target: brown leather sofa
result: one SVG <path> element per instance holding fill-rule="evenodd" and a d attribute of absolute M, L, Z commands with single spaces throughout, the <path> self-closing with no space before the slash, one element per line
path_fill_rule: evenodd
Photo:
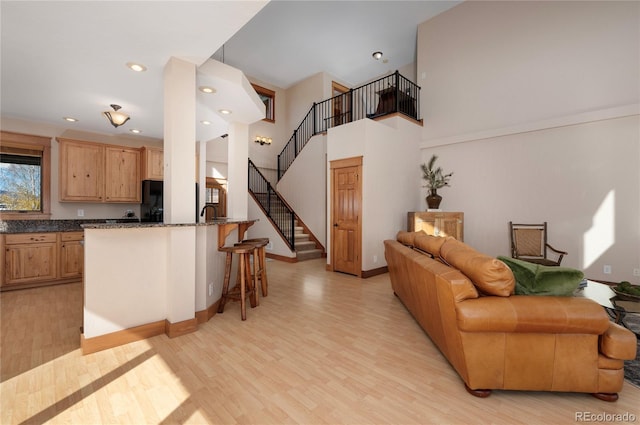
<path fill-rule="evenodd" d="M 590 393 L 605 401 L 616 401 L 624 383 L 624 359 L 635 359 L 637 339 L 629 330 L 611 322 L 603 308 L 587 298 L 525 295 L 513 295 L 515 283 L 512 272 L 503 262 L 480 253 L 456 239 L 430 236 L 423 232 L 399 232 L 396 240 L 385 240 L 385 255 L 394 292 L 458 373 L 470 393 L 480 397 L 487 397 L 493 389 Z"/>

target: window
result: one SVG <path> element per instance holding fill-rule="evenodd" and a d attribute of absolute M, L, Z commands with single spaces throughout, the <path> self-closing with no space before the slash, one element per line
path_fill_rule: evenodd
<path fill-rule="evenodd" d="M 251 84 L 265 105 L 265 116 L 264 121 L 275 122 L 275 91 L 270 90 L 255 84 Z"/>
<path fill-rule="evenodd" d="M 45 137 L 6 132 L 0 132 L 0 219 L 25 219 L 48 218 L 50 211 L 50 139 Z"/>

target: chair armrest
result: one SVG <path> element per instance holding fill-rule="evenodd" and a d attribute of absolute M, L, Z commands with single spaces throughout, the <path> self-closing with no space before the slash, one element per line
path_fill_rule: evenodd
<path fill-rule="evenodd" d="M 566 255 L 568 255 L 568 252 L 563 251 L 556 249 L 549 244 L 547 242 L 546 246 L 553 251 L 559 254 Z"/>
<path fill-rule="evenodd" d="M 509 332 L 532 333 L 581 333 L 601 335 L 609 328 L 609 319 L 604 309 L 593 301 L 585 298 L 523 295 L 506 297 L 489 296 L 465 300 L 456 304 L 457 318 L 457 323 L 459 330 L 467 332 Z"/>

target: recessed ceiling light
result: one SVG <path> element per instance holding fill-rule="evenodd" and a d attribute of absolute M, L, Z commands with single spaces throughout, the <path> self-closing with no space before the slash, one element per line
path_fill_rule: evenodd
<path fill-rule="evenodd" d="M 130 129 L 129 131 L 136 134 L 140 134 L 141 132 L 141 130 L 137 129 Z"/>
<path fill-rule="evenodd" d="M 216 93 L 216 91 L 214 88 L 207 86 L 201 86 L 200 85 L 199 90 L 205 93 L 210 94 Z"/>
<path fill-rule="evenodd" d="M 144 65 L 136 63 L 130 62 L 129 61 L 126 65 L 127 67 L 136 72 L 143 72 L 147 70 L 147 69 Z"/>
<path fill-rule="evenodd" d="M 204 125 L 210 125 L 211 123 L 210 121 L 204 120 L 200 122 Z"/>
<path fill-rule="evenodd" d="M 223 114 L 227 115 L 232 113 L 232 111 L 225 109 L 220 109 L 219 112 Z"/>
<path fill-rule="evenodd" d="M 63 117 L 64 120 L 68 122 L 77 122 L 78 120 L 72 117 Z"/>
<path fill-rule="evenodd" d="M 379 60 L 381 57 L 382 59 L 383 53 L 379 51 L 377 51 L 373 53 L 372 56 L 374 59 Z"/>

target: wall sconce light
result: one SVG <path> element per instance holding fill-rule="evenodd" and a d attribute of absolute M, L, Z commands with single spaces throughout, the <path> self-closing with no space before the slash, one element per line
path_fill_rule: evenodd
<path fill-rule="evenodd" d="M 272 143 L 272 139 L 270 138 L 265 137 L 261 136 L 256 136 L 255 143 L 259 143 L 261 145 L 265 145 L 265 144 L 269 145 Z"/>
<path fill-rule="evenodd" d="M 130 119 L 129 115 L 118 111 L 122 107 L 115 104 L 111 104 L 112 111 L 107 111 L 103 112 L 103 115 L 106 116 L 110 123 L 116 128 L 125 123 Z"/>

